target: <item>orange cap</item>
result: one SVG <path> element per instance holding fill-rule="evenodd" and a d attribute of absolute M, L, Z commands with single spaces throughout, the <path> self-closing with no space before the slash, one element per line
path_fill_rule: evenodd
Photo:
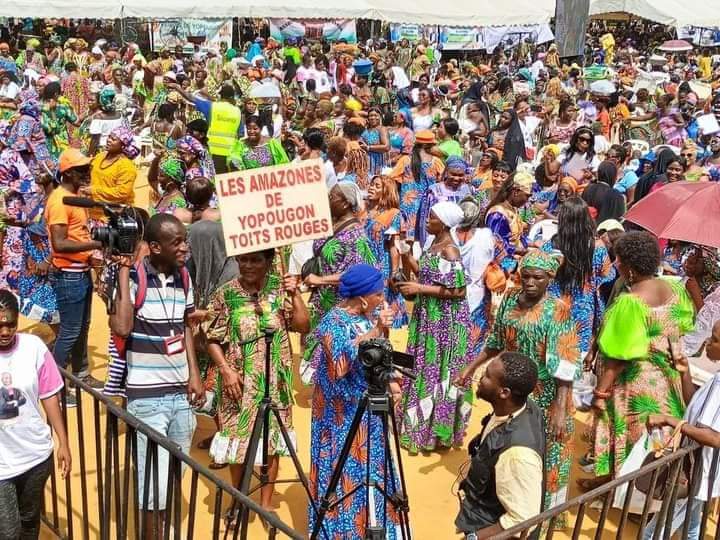
<path fill-rule="evenodd" d="M 436 140 L 435 136 L 433 132 L 429 130 L 420 130 L 415 135 L 415 142 L 418 144 L 436 144 Z"/>
<path fill-rule="evenodd" d="M 73 148 L 68 148 L 62 152 L 59 158 L 59 171 L 62 173 L 72 168 L 88 165 L 93 160 L 83 154 L 80 150 Z"/>

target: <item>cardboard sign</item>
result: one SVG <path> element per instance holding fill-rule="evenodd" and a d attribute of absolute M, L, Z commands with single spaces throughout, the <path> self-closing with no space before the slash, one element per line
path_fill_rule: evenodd
<path fill-rule="evenodd" d="M 215 180 L 218 197 L 227 256 L 232 256 L 329 236 L 333 233 L 332 228 L 328 194 L 322 160 L 314 159 L 300 162 L 217 175 Z"/>

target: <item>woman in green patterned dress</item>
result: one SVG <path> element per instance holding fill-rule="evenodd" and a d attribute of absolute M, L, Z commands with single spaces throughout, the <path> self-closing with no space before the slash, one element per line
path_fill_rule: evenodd
<path fill-rule="evenodd" d="M 682 419 L 685 407 L 681 386 L 680 374 L 669 359 L 668 344 L 678 342 L 680 337 L 692 329 L 694 313 L 693 305 L 681 281 L 655 277 L 661 259 L 657 239 L 646 232 L 633 231 L 624 234 L 613 245 L 616 258 L 615 264 L 630 289 L 618 297 L 606 312 L 597 347 L 605 358 L 592 405 L 597 417 L 594 454 L 596 458 L 595 471 L 597 479 L 580 484 L 583 488 L 590 489 L 618 474 L 634 443 L 645 433 L 647 417 L 652 414 L 662 414 Z"/>
<path fill-rule="evenodd" d="M 582 370 L 577 329 L 570 315 L 570 305 L 547 294 L 547 288 L 559 266 L 559 261 L 549 254 L 537 251 L 532 251 L 520 261 L 521 288 L 512 289 L 507 292 L 496 314 L 496 319 L 483 351 L 462 373 L 456 384 L 467 386 L 477 368 L 503 351 L 519 352 L 534 360 L 538 367 L 538 384 L 531 398 L 543 409 L 546 434 L 545 473 L 546 489 L 543 509 L 547 510 L 565 502 L 568 494 L 568 486 L 573 454 L 574 410 L 572 399 L 572 384 L 579 376 Z M 567 525 L 564 513 L 557 518 L 554 528 L 561 529 Z"/>
<path fill-rule="evenodd" d="M 219 288 L 210 301 L 206 326 L 208 353 L 217 369 L 216 391 L 220 432 L 229 438 L 227 459 L 230 464 L 233 485 L 239 485 L 245 459 L 255 460 L 255 456 L 245 456 L 258 407 L 263 396 L 265 371 L 265 339 L 240 345 L 244 341 L 262 335 L 265 329 L 275 329 L 271 345 L 271 399 L 280 406 L 280 414 L 286 427 L 292 434 L 292 358 L 289 346 L 288 331 L 309 332 L 309 316 L 294 277 L 281 278 L 271 272 L 276 250 L 270 249 L 238 256 L 239 277 Z M 288 453 L 277 424 L 271 419 L 270 430 L 270 452 L 269 473 L 271 483 L 261 488 L 261 506 L 270 508 L 274 481 L 277 477 L 279 457 Z"/>

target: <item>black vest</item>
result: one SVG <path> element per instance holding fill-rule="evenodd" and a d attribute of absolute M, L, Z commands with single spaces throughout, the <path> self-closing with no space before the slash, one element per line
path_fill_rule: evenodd
<path fill-rule="evenodd" d="M 471 463 L 467 476 L 460 484 L 465 496 L 455 523 L 459 530 L 467 533 L 474 532 L 497 523 L 500 517 L 507 511 L 498 499 L 496 492 L 495 466 L 500 456 L 505 450 L 515 446 L 527 447 L 537 452 L 544 461 L 545 445 L 545 437 L 542 412 L 532 400 L 528 400 L 524 411 L 504 424 L 494 428 L 481 443 L 482 434 L 475 437 L 469 444 Z M 490 418 L 489 414 L 482 421 L 484 431 Z"/>

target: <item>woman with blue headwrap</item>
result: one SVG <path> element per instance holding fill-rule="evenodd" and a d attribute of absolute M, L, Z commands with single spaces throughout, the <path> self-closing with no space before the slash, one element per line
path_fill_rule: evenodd
<path fill-rule="evenodd" d="M 313 335 L 311 354 L 312 363 L 318 367 L 313 376 L 314 388 L 312 403 L 310 493 L 315 502 L 325 495 L 337 459 L 347 437 L 361 397 L 368 387 L 358 355 L 359 344 L 367 339 L 384 337 L 393 320 L 392 310 L 382 308 L 384 297 L 384 280 L 381 271 L 367 264 L 357 264 L 348 268 L 339 279 L 338 292 L 345 299 L 325 315 Z M 366 482 L 366 472 L 369 468 L 371 490 L 373 491 L 374 507 L 368 510 L 382 523 L 384 515 L 384 495 L 394 495 L 396 482 L 384 485 L 384 469 L 386 464 L 382 423 L 379 416 L 368 415 L 369 420 L 362 423 L 343 471 L 342 480 L 336 490 L 337 500 L 341 500 L 358 486 Z M 337 511 L 330 511 L 322 523 L 328 538 L 364 538 L 367 524 L 365 519 L 368 502 L 367 490 L 362 487 L 344 499 Z M 395 540 L 398 536 L 396 512 L 388 512 L 386 539 Z M 395 399 L 399 399 L 400 388 L 397 382 L 391 382 L 389 390 Z M 315 513 L 311 505 L 308 512 L 310 531 L 315 525 Z M 374 486 L 377 481 L 385 493 Z"/>
<path fill-rule="evenodd" d="M 465 368 L 470 357 L 470 318 L 466 292 L 466 278 L 460 251 L 454 241 L 450 231 L 461 223 L 464 217 L 464 211 L 454 202 L 444 201 L 436 204 L 431 208 L 426 227 L 434 241 L 417 262 L 408 252 L 403 257 L 403 268 L 407 281 L 397 283 L 397 287 L 405 297 L 414 299 L 414 307 L 408 331 L 407 352 L 416 358 L 415 370 L 416 380 L 405 380 L 403 386 L 403 410 L 401 444 L 412 453 L 443 448 L 458 447 L 462 444 L 472 405 L 472 390 L 463 391 L 452 385 L 452 381 Z M 410 271 L 417 276 L 417 282 L 411 281 Z"/>
<path fill-rule="evenodd" d="M 6 145 L 19 153 L 30 170 L 34 174 L 40 173 L 42 164 L 50 165 L 54 163 L 47 146 L 46 137 L 41 124 L 41 108 L 37 93 L 33 90 L 26 90 L 20 93 L 21 104 L 19 108 L 19 116 L 10 129 L 7 139 Z"/>
<path fill-rule="evenodd" d="M 472 195 L 473 191 L 468 182 L 469 175 L 471 171 L 468 163 L 458 156 L 452 156 L 447 159 L 444 171 L 440 181 L 428 187 L 422 197 L 419 209 L 415 232 L 415 239 L 419 242 L 421 247 L 424 248 L 428 237 L 427 230 L 425 226 L 429 218 L 429 213 L 432 206 L 439 202 L 449 201 L 457 204 L 467 197 Z"/>

